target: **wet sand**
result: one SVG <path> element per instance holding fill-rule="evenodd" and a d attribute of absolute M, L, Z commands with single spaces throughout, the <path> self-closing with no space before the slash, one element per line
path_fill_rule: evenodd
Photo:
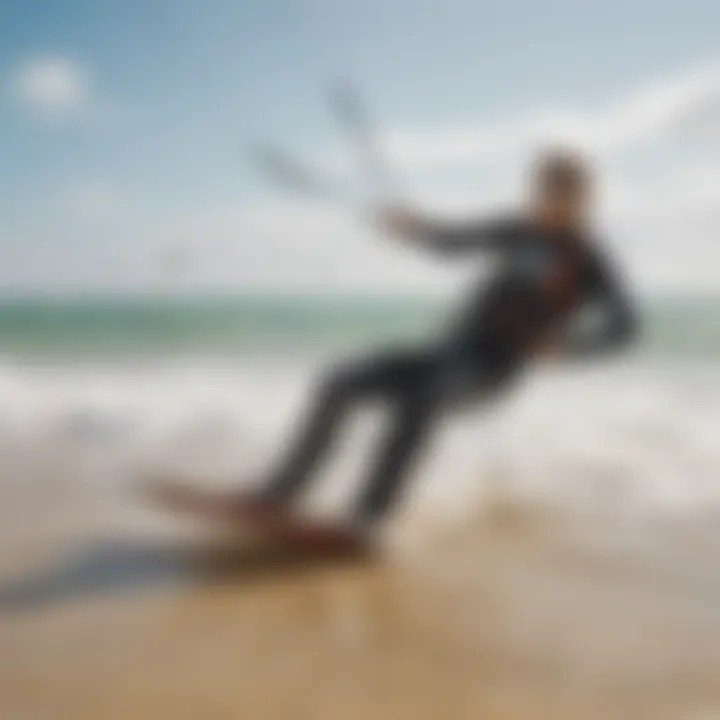
<path fill-rule="evenodd" d="M 399 534 L 409 534 L 380 561 L 356 564 L 304 563 L 274 553 L 200 538 L 180 527 L 156 531 L 152 521 L 122 524 L 123 511 L 101 502 L 88 507 L 60 494 L 44 508 L 21 499 L 0 504 L 0 719 L 105 720 L 136 718 L 210 719 L 241 718 L 335 719 L 376 718 L 588 719 L 641 718 L 704 720 L 720 717 L 720 536 L 713 518 L 654 526 L 636 534 L 633 523 L 609 532 L 606 522 L 579 523 L 503 502 L 451 532 L 424 534 L 401 524 Z"/>

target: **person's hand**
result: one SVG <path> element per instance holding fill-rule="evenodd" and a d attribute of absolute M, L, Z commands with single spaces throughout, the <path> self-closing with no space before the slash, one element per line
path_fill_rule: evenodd
<path fill-rule="evenodd" d="M 412 239 L 424 233 L 428 227 L 428 223 L 422 214 L 410 207 L 404 206 L 390 206 L 381 209 L 378 215 L 378 224 L 383 231 L 394 236 L 406 239 Z"/>

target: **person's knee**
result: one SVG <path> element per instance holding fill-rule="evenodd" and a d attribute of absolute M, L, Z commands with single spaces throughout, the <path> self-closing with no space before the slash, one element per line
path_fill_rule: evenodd
<path fill-rule="evenodd" d="M 441 406 L 436 393 L 429 387 L 421 387 L 412 392 L 408 392 L 400 399 L 395 422 L 395 434 L 410 441 L 422 435 L 426 428 L 435 417 L 440 414 Z"/>
<path fill-rule="evenodd" d="M 317 393 L 321 403 L 335 405 L 346 401 L 352 397 L 356 393 L 358 385 L 356 371 L 350 366 L 340 366 L 332 369 L 323 376 L 319 384 L 318 393 Z"/>

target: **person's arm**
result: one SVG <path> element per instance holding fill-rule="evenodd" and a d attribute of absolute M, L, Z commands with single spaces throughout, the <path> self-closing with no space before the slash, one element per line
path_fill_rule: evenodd
<path fill-rule="evenodd" d="M 518 235 L 518 221 L 504 216 L 456 224 L 436 222 L 406 209 L 390 209 L 380 217 L 384 228 L 392 234 L 406 239 L 418 246 L 443 256 L 451 256 L 480 251 L 508 249 Z"/>
<path fill-rule="evenodd" d="M 606 355 L 625 349 L 638 339 L 640 332 L 640 325 L 637 312 L 616 269 L 612 267 L 608 259 L 596 254 L 593 258 L 585 296 L 584 309 L 593 312 L 593 316 L 587 319 L 593 321 L 590 327 L 576 327 L 571 329 L 562 343 L 562 354 L 572 358 L 582 358 L 590 356 Z"/>

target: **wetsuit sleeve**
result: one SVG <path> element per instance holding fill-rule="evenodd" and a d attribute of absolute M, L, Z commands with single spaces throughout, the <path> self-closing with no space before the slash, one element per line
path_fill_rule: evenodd
<path fill-rule="evenodd" d="M 421 246 L 439 255 L 451 257 L 481 251 L 498 251 L 502 252 L 510 249 L 516 242 L 520 234 L 519 229 L 519 222 L 511 218 L 502 217 L 460 224 L 450 224 L 432 223 L 427 228 L 417 239 Z"/>
<path fill-rule="evenodd" d="M 595 252 L 590 262 L 585 285 L 583 310 L 592 314 L 590 320 L 595 320 L 589 328 L 577 327 L 570 331 L 565 344 L 565 349 L 568 355 L 578 357 L 606 354 L 623 349 L 633 343 L 639 336 L 639 321 L 635 307 L 628 294 L 624 282 L 608 259 Z"/>

